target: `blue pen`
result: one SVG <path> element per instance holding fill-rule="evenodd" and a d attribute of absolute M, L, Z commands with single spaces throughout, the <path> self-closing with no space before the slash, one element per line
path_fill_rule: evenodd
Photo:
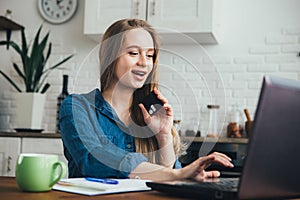
<path fill-rule="evenodd" d="M 97 182 L 105 184 L 118 184 L 119 182 L 117 180 L 107 179 L 96 178 L 86 177 L 85 179 L 88 181 Z"/>

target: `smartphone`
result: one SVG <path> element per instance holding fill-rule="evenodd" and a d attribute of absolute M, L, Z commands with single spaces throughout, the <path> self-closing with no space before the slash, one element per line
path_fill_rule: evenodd
<path fill-rule="evenodd" d="M 156 94 L 153 91 L 151 92 L 143 99 L 141 103 L 142 103 L 150 115 L 151 116 L 153 115 L 162 108 L 163 104 L 163 102 L 159 99 L 158 99 Z"/>

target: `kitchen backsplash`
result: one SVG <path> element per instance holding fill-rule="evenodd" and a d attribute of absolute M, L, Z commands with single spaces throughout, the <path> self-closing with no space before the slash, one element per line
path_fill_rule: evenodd
<path fill-rule="evenodd" d="M 195 123 L 204 135 L 208 124 L 208 113 L 205 105 L 213 103 L 214 99 L 210 94 L 210 90 L 203 79 L 210 80 L 219 74 L 222 80 L 210 81 L 215 90 L 225 90 L 221 95 L 226 95 L 225 102 L 221 102 L 227 107 L 233 104 L 238 104 L 241 110 L 247 107 L 251 114 L 254 114 L 262 78 L 265 73 L 279 75 L 279 76 L 294 79 L 299 79 L 300 68 L 297 53 L 299 46 L 300 30 L 290 29 L 283 29 L 283 31 L 276 36 L 266 36 L 264 45 L 250 46 L 248 55 L 238 56 L 222 56 L 208 55 L 205 50 L 201 51 L 199 56 L 197 55 L 192 58 L 183 58 L 175 53 L 169 53 L 176 49 L 180 49 L 185 51 L 186 55 L 192 54 L 195 50 L 195 46 L 163 46 L 160 58 L 160 88 L 173 104 L 175 115 L 175 119 L 179 119 L 183 122 L 180 124 L 183 129 Z M 48 79 L 52 85 L 47 95 L 47 101 L 44 116 L 44 131 L 51 132 L 55 130 L 56 110 L 56 101 L 62 86 L 62 74 L 69 74 L 69 92 L 87 92 L 95 87 L 99 86 L 98 74 L 94 73 L 97 69 L 98 63 L 96 58 L 97 48 L 95 48 L 82 63 L 68 63 L 65 70 L 53 72 Z M 15 110 L 14 105 L 14 91 L 1 92 L 2 97 L 0 101 L 0 126 L 2 130 L 12 130 L 14 127 Z"/>

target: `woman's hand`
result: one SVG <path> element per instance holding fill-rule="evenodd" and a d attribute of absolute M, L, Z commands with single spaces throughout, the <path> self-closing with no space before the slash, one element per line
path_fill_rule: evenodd
<path fill-rule="evenodd" d="M 181 179 L 193 179 L 198 181 L 202 181 L 206 179 L 207 178 L 215 178 L 220 176 L 220 172 L 218 171 L 205 171 L 206 168 L 210 166 L 213 162 L 218 163 L 226 167 L 230 167 L 231 168 L 235 166 L 232 163 L 230 158 L 224 154 L 216 152 L 213 153 L 207 156 L 201 157 L 196 160 L 187 166 L 183 168 L 178 170 L 178 178 Z"/>
<path fill-rule="evenodd" d="M 171 133 L 171 129 L 173 125 L 173 112 L 172 108 L 168 103 L 167 101 L 157 89 L 155 87 L 154 92 L 157 96 L 157 98 L 161 100 L 163 104 L 162 108 L 157 112 L 154 115 L 150 116 L 150 115 L 147 111 L 142 103 L 138 104 L 141 109 L 144 117 L 145 124 L 146 123 L 153 132 L 158 137 L 162 135 L 165 136 L 169 135 Z"/>
<path fill-rule="evenodd" d="M 155 135 L 158 145 L 158 149 L 157 153 L 159 162 L 159 164 L 168 168 L 172 168 L 176 159 L 176 158 L 173 145 L 173 138 L 171 130 L 173 125 L 173 112 L 171 107 L 166 100 L 157 89 L 154 89 L 154 93 L 157 97 L 158 99 L 162 101 L 163 105 L 162 108 L 153 115 L 152 116 L 148 113 L 143 104 L 139 104 L 140 109 L 141 108 L 145 122 Z"/>

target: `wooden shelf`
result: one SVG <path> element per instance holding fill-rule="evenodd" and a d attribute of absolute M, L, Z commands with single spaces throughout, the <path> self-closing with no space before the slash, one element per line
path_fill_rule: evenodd
<path fill-rule="evenodd" d="M 0 137 L 23 137 L 40 138 L 61 138 L 61 134 L 59 133 L 41 133 L 25 132 L 0 132 Z"/>
<path fill-rule="evenodd" d="M 21 25 L 3 16 L 0 16 L 0 30 L 20 30 L 25 28 Z"/>
<path fill-rule="evenodd" d="M 3 16 L 0 16 L 0 31 L 6 31 L 7 41 L 10 41 L 11 33 L 11 32 L 17 30 L 21 30 L 25 28 L 21 25 Z M 7 49 L 9 49 L 9 45 L 7 45 Z"/>

